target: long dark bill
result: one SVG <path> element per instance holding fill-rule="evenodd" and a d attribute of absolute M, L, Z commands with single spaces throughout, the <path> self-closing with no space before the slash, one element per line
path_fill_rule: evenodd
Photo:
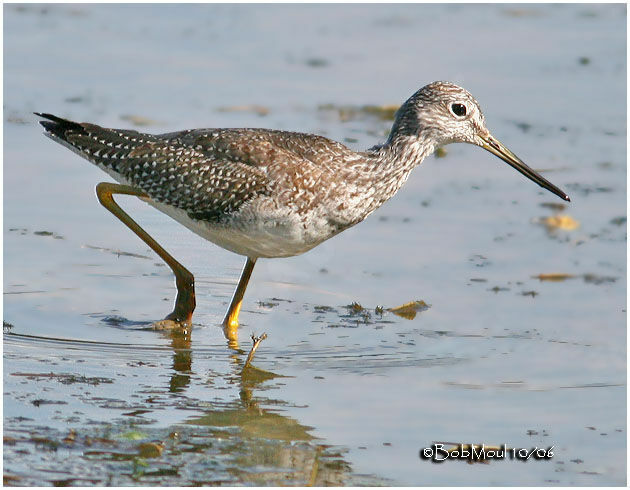
<path fill-rule="evenodd" d="M 491 136 L 482 136 L 483 143 L 481 146 L 507 163 L 519 172 L 542 187 L 558 196 L 566 201 L 570 201 L 569 196 L 563 191 L 554 185 L 528 166 L 500 142 Z"/>

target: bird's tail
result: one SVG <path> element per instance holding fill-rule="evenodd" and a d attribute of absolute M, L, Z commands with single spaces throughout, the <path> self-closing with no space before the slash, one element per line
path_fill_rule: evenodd
<path fill-rule="evenodd" d="M 47 133 L 63 141 L 67 141 L 66 135 L 69 130 L 80 133 L 85 131 L 84 127 L 78 123 L 47 113 L 39 113 L 35 112 L 34 114 L 46 119 L 38 122 L 45 128 Z"/>
<path fill-rule="evenodd" d="M 118 179 L 113 173 L 120 173 L 122 164 L 127 162 L 129 155 L 143 145 L 156 139 L 151 135 L 138 133 L 137 131 L 105 128 L 89 123 L 80 123 L 72 121 L 47 113 L 34 113 L 44 119 L 38 122 L 45 128 L 45 135 L 98 166 Z"/>

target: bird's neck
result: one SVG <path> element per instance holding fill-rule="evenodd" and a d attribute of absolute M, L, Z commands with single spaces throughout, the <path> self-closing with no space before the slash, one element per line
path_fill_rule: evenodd
<path fill-rule="evenodd" d="M 385 144 L 374 147 L 367 151 L 371 156 L 371 171 L 377 172 L 382 176 L 381 181 L 386 184 L 396 183 L 394 193 L 402 186 L 407 179 L 411 171 L 417 166 L 429 155 L 434 152 L 436 147 L 435 140 L 428 135 L 423 135 L 423 131 L 419 135 L 410 136 L 397 134 L 393 131 Z"/>
<path fill-rule="evenodd" d="M 397 135 L 393 133 L 385 144 L 376 146 L 364 152 L 367 156 L 363 170 L 366 176 L 372 175 L 365 180 L 370 184 L 365 195 L 370 197 L 366 203 L 366 216 L 396 194 L 408 178 L 412 170 L 434 151 L 436 146 L 434 141 L 430 137 Z"/>
<path fill-rule="evenodd" d="M 387 165 L 391 170 L 401 172 L 409 172 L 418 165 L 429 155 L 434 152 L 436 145 L 434 139 L 429 133 L 429 131 L 422 131 L 418 134 L 412 136 L 397 134 L 393 131 L 386 143 L 373 149 L 377 151 L 377 156 L 383 165 Z"/>

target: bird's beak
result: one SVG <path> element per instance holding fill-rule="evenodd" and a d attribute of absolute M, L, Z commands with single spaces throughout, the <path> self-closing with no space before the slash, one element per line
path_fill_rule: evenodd
<path fill-rule="evenodd" d="M 542 187 L 555 194 L 566 201 L 570 201 L 569 196 L 563 191 L 554 185 L 528 166 L 500 142 L 489 134 L 480 134 L 480 146 L 501 159 L 525 176 Z"/>

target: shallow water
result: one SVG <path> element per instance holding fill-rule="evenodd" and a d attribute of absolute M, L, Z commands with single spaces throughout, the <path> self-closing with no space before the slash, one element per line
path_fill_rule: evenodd
<path fill-rule="evenodd" d="M 624 5 L 275 5 L 67 5 L 8 5 L 4 10 L 4 483 L 19 485 L 79 484 L 149 485 L 162 484 L 622 485 L 626 483 L 626 30 Z M 241 314 L 240 351 L 228 349 L 219 325 L 244 259 L 211 245 L 142 203 L 121 199 L 127 210 L 196 275 L 198 305 L 191 334 L 176 335 L 144 328 L 170 311 L 175 292 L 171 274 L 159 259 L 98 204 L 92 187 L 108 177 L 42 135 L 32 111 L 46 111 L 107 126 L 162 132 L 190 127 L 269 127 L 320 133 L 359 149 L 381 142 L 392 123 L 361 107 L 399 104 L 417 88 L 435 79 L 451 80 L 468 88 L 482 104 L 490 130 L 519 156 L 572 196 L 567 207 L 482 150 L 464 145 L 449 145 L 445 159 L 432 157 L 416 170 L 398 195 L 362 223 L 301 257 L 258 261 Z M 419 451 L 436 441 L 553 449 L 551 460 L 432 463 L 419 458 Z M 385 310 L 413 300 L 423 300 L 431 307 L 408 320 Z M 251 334 L 268 333 L 253 359 L 256 370 L 242 372 Z M 580 225 L 572 230 L 545 226 L 545 218 L 567 215 Z M 356 301 L 365 309 L 345 307 Z"/>

